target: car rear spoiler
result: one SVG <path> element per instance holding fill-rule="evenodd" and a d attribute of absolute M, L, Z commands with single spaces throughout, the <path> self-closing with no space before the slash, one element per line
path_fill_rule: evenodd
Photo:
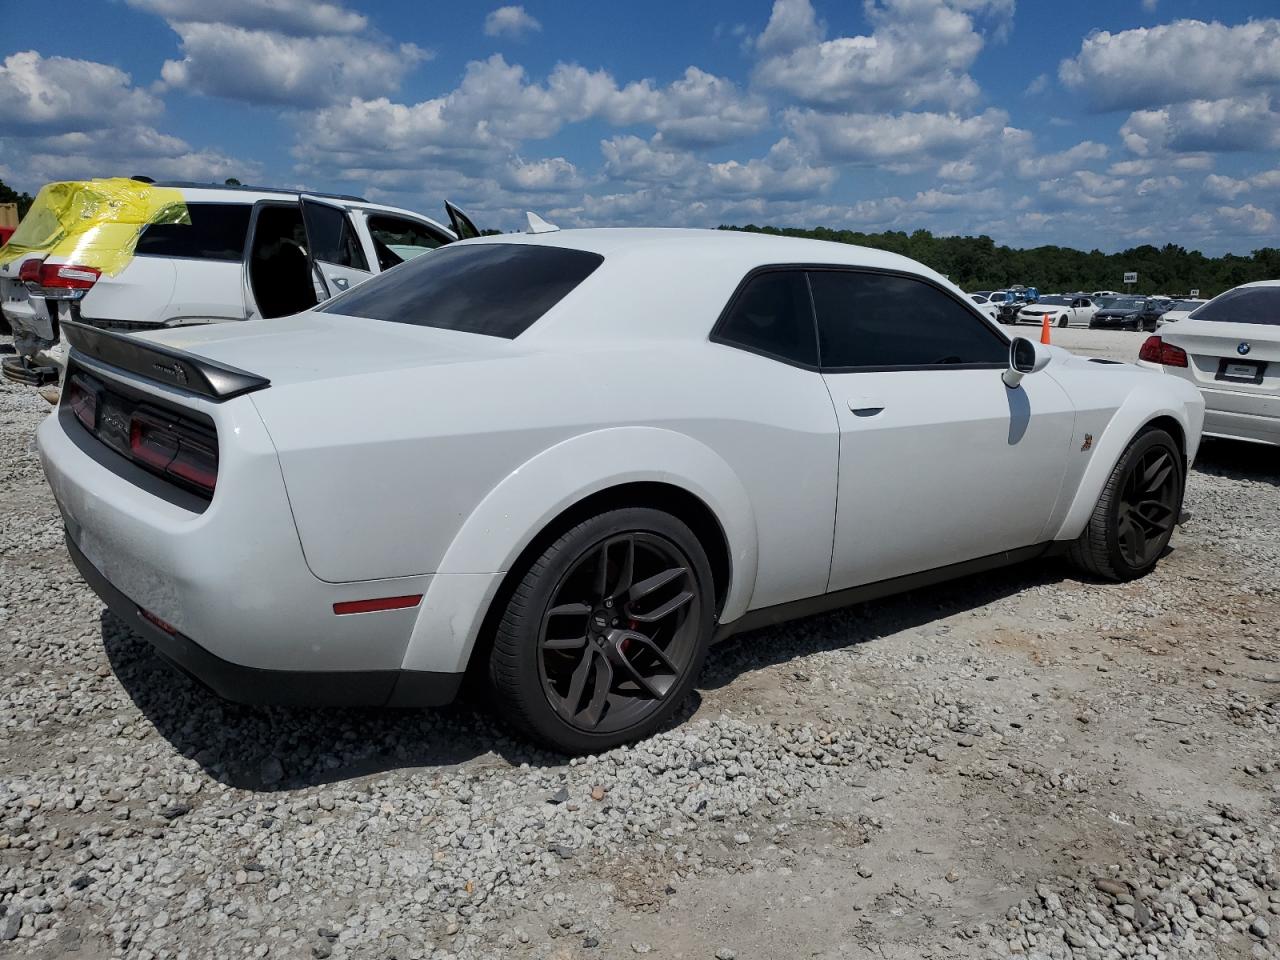
<path fill-rule="evenodd" d="M 215 402 L 222 402 L 244 394 L 270 387 L 269 379 L 226 365 L 130 335 L 99 329 L 80 322 L 62 321 L 60 325 L 72 347 L 83 355 L 157 383 L 186 390 Z"/>

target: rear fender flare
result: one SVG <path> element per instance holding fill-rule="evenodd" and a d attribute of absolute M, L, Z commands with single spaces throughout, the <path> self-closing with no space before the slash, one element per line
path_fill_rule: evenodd
<path fill-rule="evenodd" d="M 744 614 L 755 585 L 758 545 L 755 520 L 748 492 L 727 462 L 708 446 L 684 434 L 663 428 L 631 426 L 605 429 L 578 435 L 548 448 L 510 472 L 484 498 L 463 523 L 443 557 L 427 591 L 405 653 L 404 668 L 449 671 L 465 670 L 487 610 L 507 573 L 528 544 L 558 516 L 591 495 L 628 483 L 653 482 L 678 487 L 700 499 L 717 518 L 728 546 L 731 572 L 721 619 L 725 623 Z"/>
<path fill-rule="evenodd" d="M 1111 419 L 1102 435 L 1095 443 L 1090 461 L 1078 485 L 1062 523 L 1051 539 L 1072 541 L 1080 536 L 1091 517 L 1106 484 L 1121 456 L 1136 436 L 1151 422 L 1160 418 L 1170 418 L 1181 426 L 1186 447 L 1184 469 L 1188 468 L 1195 455 L 1199 440 L 1202 418 L 1194 415 L 1197 408 L 1175 405 L 1168 393 L 1165 376 L 1152 374 L 1161 380 L 1149 386 L 1163 389 L 1152 389 L 1144 384 L 1131 391 Z"/>

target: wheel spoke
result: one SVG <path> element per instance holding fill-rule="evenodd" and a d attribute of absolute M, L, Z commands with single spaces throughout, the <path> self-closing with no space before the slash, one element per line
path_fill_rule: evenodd
<path fill-rule="evenodd" d="M 617 663 L 651 699 L 660 699 L 668 693 L 675 681 L 678 670 L 663 650 L 648 637 L 637 631 L 616 631 L 611 637 L 613 649 L 617 651 Z M 659 673 L 646 675 L 634 660 L 634 647 L 649 654 L 657 663 L 660 668 Z M 633 647 L 632 655 L 624 651 L 624 647 Z"/>
<path fill-rule="evenodd" d="M 618 598 L 631 588 L 634 576 L 635 558 L 635 538 L 628 537 L 624 542 L 625 546 L 625 553 L 617 580 L 612 590 L 608 595 L 611 598 Z"/>
<path fill-rule="evenodd" d="M 595 673 L 595 682 L 590 700 L 578 717 L 579 721 L 591 728 L 598 726 L 603 716 L 613 682 L 613 669 L 607 657 L 600 655 L 584 658 L 589 661 L 594 659 L 596 664 Z"/>
<path fill-rule="evenodd" d="M 633 585 L 628 594 L 628 599 L 632 602 L 641 599 L 684 575 L 688 571 L 683 566 L 665 570 Z"/>
<path fill-rule="evenodd" d="M 693 593 L 689 591 L 683 591 L 651 611 L 640 613 L 629 609 L 628 616 L 635 621 L 645 623 L 653 623 L 663 619 L 689 603 L 693 598 Z"/>
<path fill-rule="evenodd" d="M 1144 471 L 1140 485 L 1141 491 L 1145 493 L 1154 493 L 1161 489 L 1172 473 L 1174 466 L 1167 454 L 1162 454 Z"/>
<path fill-rule="evenodd" d="M 592 608 L 589 604 L 583 603 L 568 603 L 553 607 L 547 611 L 547 617 L 564 616 L 585 616 L 591 612 Z"/>
<path fill-rule="evenodd" d="M 593 650 L 587 650 L 581 659 L 571 678 L 569 688 L 563 702 L 567 712 L 571 718 L 579 713 L 579 708 L 595 654 Z"/>
<path fill-rule="evenodd" d="M 1126 560 L 1135 565 L 1139 565 L 1142 561 L 1145 549 L 1145 536 L 1129 514 L 1127 514 L 1120 520 L 1119 531 L 1122 548 L 1126 555 Z"/>
<path fill-rule="evenodd" d="M 603 598 L 606 594 L 608 585 L 607 581 L 608 575 L 608 554 L 610 542 L 606 540 L 600 547 L 595 574 L 594 593 L 595 598 Z"/>
<path fill-rule="evenodd" d="M 586 645 L 588 638 L 584 635 L 579 637 L 554 638 L 550 637 L 545 638 L 542 644 L 543 649 L 547 650 L 562 651 L 580 649 Z"/>

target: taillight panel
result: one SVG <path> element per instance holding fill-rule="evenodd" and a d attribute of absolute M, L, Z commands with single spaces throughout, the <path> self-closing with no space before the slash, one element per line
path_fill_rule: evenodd
<path fill-rule="evenodd" d="M 61 299 L 76 300 L 81 298 L 95 285 L 102 273 L 96 268 L 73 264 L 50 264 L 42 260 L 27 259 L 19 269 L 19 280 L 24 283 L 32 294 L 50 299 Z"/>
<path fill-rule="evenodd" d="M 217 435 L 212 423 L 193 412 L 170 409 L 125 389 L 117 390 L 80 369 L 68 370 L 62 402 L 84 429 L 108 447 L 144 469 L 205 499 L 211 499 L 216 487 L 218 468 Z"/>
<path fill-rule="evenodd" d="M 1159 336 L 1151 336 L 1143 344 L 1139 353 L 1139 360 L 1169 366 L 1184 368 L 1188 366 L 1188 356 L 1185 350 L 1172 344 L 1167 343 Z"/>

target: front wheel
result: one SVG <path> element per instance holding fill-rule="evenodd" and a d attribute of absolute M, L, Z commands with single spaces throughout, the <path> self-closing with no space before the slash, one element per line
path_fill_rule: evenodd
<path fill-rule="evenodd" d="M 1115 581 L 1128 581 L 1144 576 L 1153 569 L 1167 546 L 1181 512 L 1184 492 L 1184 480 L 1181 456 L 1172 437 L 1164 430 L 1150 429 L 1134 439 L 1116 464 L 1090 519 L 1079 539 L 1072 544 L 1068 557 L 1074 565 L 1092 575 Z"/>
<path fill-rule="evenodd" d="M 709 563 L 699 540 L 683 522 L 668 514 L 648 508 L 626 508 L 606 512 L 577 524 L 554 541 L 530 565 L 513 592 L 495 635 L 489 676 L 504 713 L 517 728 L 557 750 L 568 753 L 598 752 L 651 734 L 667 721 L 691 691 L 705 659 L 715 621 L 714 587 Z"/>
<path fill-rule="evenodd" d="M 1064 315 L 1059 317 L 1057 325 L 1060 328 L 1064 328 L 1068 326 L 1068 317 Z"/>

